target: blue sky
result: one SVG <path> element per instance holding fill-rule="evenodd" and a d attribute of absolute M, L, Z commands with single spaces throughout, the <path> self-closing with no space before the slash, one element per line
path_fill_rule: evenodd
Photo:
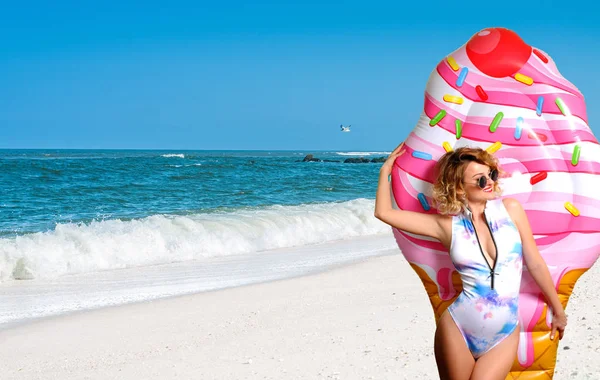
<path fill-rule="evenodd" d="M 35 2 L 3 5 L 0 21 L 0 148 L 164 149 L 390 150 L 413 129 L 423 107 L 423 92 L 429 74 L 444 56 L 465 43 L 474 33 L 488 26 L 503 26 L 517 31 L 525 41 L 546 51 L 555 59 L 563 75 L 577 86 L 586 96 L 590 126 L 598 134 L 600 119 L 600 50 L 595 47 L 600 36 L 597 7 L 590 2 L 542 1 L 495 2 L 473 1 L 422 1 L 408 5 L 403 2 L 310 2 L 281 4 L 276 2 L 134 2 Z M 354 125 L 351 133 L 338 132 L 341 123 Z"/>

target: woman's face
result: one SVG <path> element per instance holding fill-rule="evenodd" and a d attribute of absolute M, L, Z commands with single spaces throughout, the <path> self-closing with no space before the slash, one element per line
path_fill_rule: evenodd
<path fill-rule="evenodd" d="M 494 187 L 495 182 L 490 177 L 490 170 L 489 166 L 477 163 L 472 161 L 466 166 L 463 179 L 467 199 L 474 201 L 478 201 L 491 200 L 495 198 Z M 481 177 L 485 177 L 486 183 L 482 189 L 479 184 L 485 180 L 480 180 Z"/>

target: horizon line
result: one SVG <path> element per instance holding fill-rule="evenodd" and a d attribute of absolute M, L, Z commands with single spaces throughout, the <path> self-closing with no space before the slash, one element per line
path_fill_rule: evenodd
<path fill-rule="evenodd" d="M 60 150 L 83 151 L 103 151 L 101 150 L 110 151 L 278 151 L 282 152 L 299 151 L 307 151 L 324 152 L 328 151 L 367 152 L 379 152 L 392 151 L 388 149 L 380 150 L 382 149 L 337 149 L 334 148 L 330 149 L 195 149 L 183 148 L 179 149 L 169 148 L 162 149 L 158 148 L 0 148 L 0 151 L 9 151 L 26 150 L 31 151 L 40 150 Z"/>

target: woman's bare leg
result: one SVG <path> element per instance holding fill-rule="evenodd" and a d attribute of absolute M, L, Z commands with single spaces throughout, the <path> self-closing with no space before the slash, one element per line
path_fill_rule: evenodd
<path fill-rule="evenodd" d="M 435 334 L 434 345 L 435 356 L 439 374 L 441 380 L 469 380 L 472 372 L 475 365 L 475 361 L 460 331 L 448 311 L 445 311 L 439 320 Z"/>

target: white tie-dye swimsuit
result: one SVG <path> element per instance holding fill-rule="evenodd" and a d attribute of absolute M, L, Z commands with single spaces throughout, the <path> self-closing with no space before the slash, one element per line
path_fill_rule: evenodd
<path fill-rule="evenodd" d="M 453 217 L 452 226 L 452 240 L 449 252 L 454 265 L 462 280 L 463 290 L 456 300 L 447 308 L 463 336 L 474 357 L 478 358 L 497 345 L 511 334 L 518 325 L 518 307 L 522 268 L 522 245 L 518 230 L 509 215 L 501 199 L 487 202 L 484 214 L 496 249 L 496 259 L 491 267 L 484 255 L 469 212 L 462 213 Z"/>

